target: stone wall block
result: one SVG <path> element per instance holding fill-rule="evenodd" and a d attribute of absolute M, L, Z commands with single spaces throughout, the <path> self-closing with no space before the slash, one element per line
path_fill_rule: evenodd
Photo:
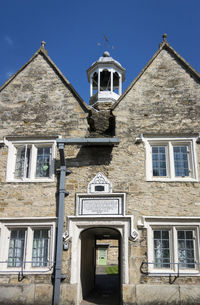
<path fill-rule="evenodd" d="M 179 288 L 178 286 L 166 285 L 151 285 L 145 284 L 147 285 L 137 285 L 136 288 L 136 293 L 137 305 L 180 305 L 179 292 Z"/>
<path fill-rule="evenodd" d="M 67 284 L 63 283 L 62 285 L 61 283 L 60 304 L 61 305 L 74 305 L 76 304 L 77 294 L 77 285 L 75 284 Z"/>
<path fill-rule="evenodd" d="M 33 305 L 34 303 L 34 292 L 35 288 L 34 285 L 30 285 L 24 286 L 23 285 L 19 286 L 14 286 L 8 285 L 10 286 L 2 286 L 4 285 L 0 286 L 0 304 L 3 305 Z"/>
<path fill-rule="evenodd" d="M 200 303 L 200 286 L 188 285 L 184 285 L 186 286 L 181 285 L 180 287 L 180 291 L 181 305 L 199 305 Z"/>
<path fill-rule="evenodd" d="M 35 287 L 35 305 L 39 304 L 40 305 L 48 305 L 52 303 L 53 290 L 53 286 L 52 285 L 44 284 L 36 284 Z"/>
<path fill-rule="evenodd" d="M 136 290 L 135 285 L 132 285 L 124 284 L 122 288 L 123 292 L 122 290 L 123 298 L 123 305 L 136 305 Z"/>

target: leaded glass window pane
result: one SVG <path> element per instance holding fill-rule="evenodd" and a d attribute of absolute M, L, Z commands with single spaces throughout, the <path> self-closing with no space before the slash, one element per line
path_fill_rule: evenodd
<path fill-rule="evenodd" d="M 24 170 L 25 154 L 25 147 L 18 147 L 17 150 L 16 158 L 15 171 L 15 178 L 22 178 L 24 174 Z"/>
<path fill-rule="evenodd" d="M 14 229 L 16 230 L 11 230 L 10 239 L 9 249 L 8 258 L 8 267 L 21 267 L 23 262 L 24 252 L 25 233 L 27 231 L 24 229 Z"/>
<path fill-rule="evenodd" d="M 22 178 L 24 175 L 25 159 L 25 149 L 26 151 L 25 147 L 18 147 L 17 150 L 16 156 L 15 173 L 15 178 Z"/>
<path fill-rule="evenodd" d="M 48 260 L 48 243 L 49 237 L 48 239 L 49 230 L 47 229 L 36 229 L 38 230 L 34 230 L 33 248 L 32 253 L 32 266 L 35 267 L 43 267 L 47 266 Z"/>
<path fill-rule="evenodd" d="M 36 177 L 49 177 L 50 175 L 50 151 L 51 151 L 50 147 L 38 147 L 37 152 L 37 156 L 36 173 Z"/>
<path fill-rule="evenodd" d="M 180 266 L 180 268 L 195 268 L 194 251 L 194 246 L 193 231 L 191 230 L 179 230 L 178 232 L 177 230 L 178 236 L 178 255 Z"/>
<path fill-rule="evenodd" d="M 170 268 L 170 256 L 169 237 L 169 230 L 154 230 L 154 253 L 155 267 L 158 268 Z"/>
<path fill-rule="evenodd" d="M 27 178 L 29 177 L 30 159 L 30 148 L 26 146 L 21 146 L 16 148 L 17 150 L 16 156 L 15 171 L 15 175 L 14 173 L 15 178 Z"/>
<path fill-rule="evenodd" d="M 175 176 L 180 176 L 184 177 L 185 176 L 189 176 L 189 172 L 188 155 L 188 146 L 175 146 L 173 147 L 174 157 L 174 162 L 175 172 Z"/>
<path fill-rule="evenodd" d="M 166 147 L 164 146 L 152 146 L 152 160 L 153 176 L 165 176 L 167 175 L 166 166 Z"/>

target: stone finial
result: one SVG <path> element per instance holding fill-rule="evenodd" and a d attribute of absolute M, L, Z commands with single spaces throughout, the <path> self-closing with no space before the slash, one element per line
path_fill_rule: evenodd
<path fill-rule="evenodd" d="M 46 43 L 47 42 L 43 41 L 42 40 L 41 45 L 44 49 L 46 44 Z"/>
<path fill-rule="evenodd" d="M 165 32 L 162 36 L 164 42 L 165 40 L 166 42 L 167 35 Z"/>
<path fill-rule="evenodd" d="M 106 50 L 103 54 L 103 57 L 110 57 L 110 53 L 107 51 Z"/>

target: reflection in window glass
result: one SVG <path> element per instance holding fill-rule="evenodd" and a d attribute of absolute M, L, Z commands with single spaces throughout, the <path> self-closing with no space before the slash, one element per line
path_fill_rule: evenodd
<path fill-rule="evenodd" d="M 10 239 L 9 249 L 8 258 L 8 267 L 21 267 L 23 262 L 24 252 L 25 233 L 26 230 L 24 229 L 18 229 L 14 230 L 11 230 Z"/>
<path fill-rule="evenodd" d="M 158 268 L 170 268 L 170 257 L 169 238 L 169 230 L 155 230 L 154 233 L 154 255 L 155 267 Z"/>
<path fill-rule="evenodd" d="M 175 146 L 173 147 L 174 155 L 174 162 L 175 172 L 175 176 L 189 176 L 188 156 L 188 147 L 186 146 Z"/>
<path fill-rule="evenodd" d="M 50 147 L 38 147 L 37 156 L 36 173 L 36 177 L 49 177 L 50 175 Z"/>
<path fill-rule="evenodd" d="M 34 230 L 33 248 L 32 253 L 32 266 L 35 267 L 43 267 L 47 266 L 48 254 L 48 234 L 49 230 L 47 229 L 37 229 L 39 230 Z"/>
<path fill-rule="evenodd" d="M 29 177 L 30 159 L 30 147 L 26 146 L 23 146 L 17 147 L 16 161 L 15 168 L 15 178 L 27 178 Z"/>
<path fill-rule="evenodd" d="M 167 175 L 166 170 L 166 147 L 164 146 L 152 146 L 152 162 L 153 172 L 153 176 L 165 176 Z"/>
<path fill-rule="evenodd" d="M 194 256 L 194 246 L 193 231 L 191 230 L 180 230 L 176 233 L 178 233 L 178 255 L 180 266 L 180 268 L 193 268 L 195 267 Z"/>

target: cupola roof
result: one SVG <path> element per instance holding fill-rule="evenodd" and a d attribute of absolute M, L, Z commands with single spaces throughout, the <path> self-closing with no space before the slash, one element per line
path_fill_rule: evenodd
<path fill-rule="evenodd" d="M 99 62 L 108 63 L 106 62 L 111 62 L 116 64 L 120 66 L 121 67 L 122 67 L 120 63 L 111 57 L 109 52 L 107 51 L 106 50 L 103 54 L 103 56 L 99 57 L 99 60 L 98 58 L 97 63 Z M 95 64 L 94 62 L 93 64 Z"/>
<path fill-rule="evenodd" d="M 122 75 L 122 79 L 124 82 L 125 78 L 125 68 L 123 68 L 121 64 L 116 60 L 111 57 L 109 52 L 108 51 L 104 51 L 103 55 L 99 57 L 99 59 L 92 64 L 87 70 L 88 80 L 89 82 L 89 76 L 93 70 L 95 70 L 98 66 L 102 66 L 107 65 L 105 66 L 110 66 L 114 65 L 115 67 L 119 69 Z"/>

